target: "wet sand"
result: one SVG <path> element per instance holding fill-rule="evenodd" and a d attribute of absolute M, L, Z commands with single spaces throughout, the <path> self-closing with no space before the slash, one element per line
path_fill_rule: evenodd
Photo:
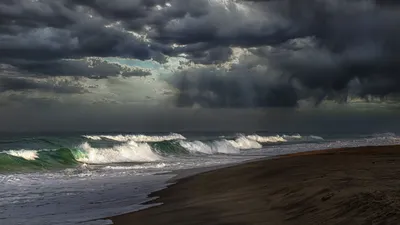
<path fill-rule="evenodd" d="M 183 179 L 166 189 L 152 194 L 152 197 L 159 196 L 154 202 L 165 204 L 140 211 L 110 218 L 115 225 L 190 225 L 194 224 L 205 225 L 228 225 L 269 224 L 273 225 L 290 224 L 400 224 L 400 146 L 386 146 L 382 147 L 367 147 L 318 151 L 288 155 L 276 159 L 253 162 L 208 172 Z"/>

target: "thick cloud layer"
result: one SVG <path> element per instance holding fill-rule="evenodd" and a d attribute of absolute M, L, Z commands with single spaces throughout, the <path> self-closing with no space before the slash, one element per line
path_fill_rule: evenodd
<path fill-rule="evenodd" d="M 47 92 L 62 93 L 66 94 L 73 93 L 82 93 L 86 91 L 81 87 L 72 85 L 71 83 L 67 81 L 55 82 L 51 83 L 47 82 L 40 82 L 40 81 L 23 78 L 2 77 L 0 80 L 0 92 L 3 92 L 11 90 L 13 91 L 24 90 L 38 90 Z"/>
<path fill-rule="evenodd" d="M 90 78 L 95 80 L 102 79 L 153 76 L 153 81 L 167 82 L 176 93 L 173 99 L 176 106 L 229 107 L 256 107 L 277 106 L 292 107 L 298 105 L 304 100 L 317 104 L 326 99 L 332 99 L 342 102 L 347 100 L 349 96 L 365 98 L 375 96 L 382 98 L 399 94 L 400 90 L 400 61 L 400 25 L 400 9 L 394 1 L 352 0 L 264 0 L 125 0 L 110 1 L 105 0 L 6 0 L 0 2 L 0 65 L 0 92 L 9 97 L 11 92 L 34 91 L 66 95 L 84 94 L 92 91 L 80 84 L 80 80 Z M 106 61 L 109 57 L 150 62 L 168 70 L 174 60 L 180 64 L 165 77 L 155 77 L 153 68 L 143 68 Z"/>
<path fill-rule="evenodd" d="M 111 77 L 120 75 L 124 77 L 137 76 L 146 76 L 151 75 L 151 72 L 145 69 L 128 67 L 120 65 L 121 64 L 112 63 L 96 58 L 81 60 L 62 60 L 54 61 L 36 62 L 22 63 L 16 64 L 23 72 L 35 74 L 39 76 L 41 75 L 60 76 L 65 76 L 84 77 L 97 79 Z"/>
<path fill-rule="evenodd" d="M 190 74 L 184 74 L 179 78 L 176 87 L 182 90 L 181 95 L 178 99 L 179 103 L 185 102 L 189 105 L 198 104 L 205 106 L 211 105 L 228 106 L 297 106 L 299 99 L 309 99 L 318 105 L 323 99 L 332 99 L 345 102 L 348 96 L 366 97 L 371 95 L 381 97 L 398 94 L 400 81 L 399 71 L 400 43 L 399 8 L 388 8 L 370 1 L 326 1 L 310 0 L 306 2 L 284 1 L 271 1 L 258 3 L 260 8 L 267 9 L 274 9 L 273 13 L 278 14 L 268 28 L 267 35 L 253 25 L 250 29 L 256 29 L 260 39 L 249 36 L 241 40 L 241 36 L 253 34 L 244 30 L 240 35 L 220 36 L 214 37 L 214 41 L 243 47 L 251 45 L 250 51 L 259 57 L 250 61 L 244 58 L 239 62 L 239 66 L 225 70 L 213 70 L 205 75 L 203 68 L 197 72 L 189 71 L 195 78 L 189 78 Z M 259 69 L 266 66 L 269 68 L 264 70 Z M 237 27 L 237 23 L 232 26 Z"/>

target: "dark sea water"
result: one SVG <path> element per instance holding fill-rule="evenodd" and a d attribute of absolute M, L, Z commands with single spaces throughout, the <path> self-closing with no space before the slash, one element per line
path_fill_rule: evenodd
<path fill-rule="evenodd" d="M 129 132 L 125 130 L 104 132 L 84 131 L 54 131 L 4 132 L 0 137 L 0 224 L 14 225 L 19 224 L 41 225 L 46 224 L 106 224 L 110 222 L 98 219 L 142 209 L 141 203 L 147 201 L 147 194 L 165 187 L 167 181 L 174 175 L 168 172 L 186 169 L 210 167 L 296 152 L 342 147 L 399 144 L 400 140 L 398 136 L 400 121 L 397 109 L 367 110 L 359 107 L 352 110 L 347 109 L 296 111 L 270 111 L 250 115 L 239 113 L 222 117 L 218 113 L 219 122 L 215 122 L 210 119 L 206 125 L 200 119 L 172 128 L 167 132 L 148 131 L 144 132 L 136 131 Z"/>

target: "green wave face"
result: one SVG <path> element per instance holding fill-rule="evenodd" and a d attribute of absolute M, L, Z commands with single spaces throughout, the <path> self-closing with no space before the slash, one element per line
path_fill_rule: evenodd
<path fill-rule="evenodd" d="M 60 148 L 56 150 L 47 150 L 37 151 L 35 159 L 29 160 L 19 156 L 12 155 L 6 152 L 0 152 L 0 173 L 9 172 L 31 172 L 43 170 L 53 170 L 74 167 L 81 164 L 80 160 L 81 161 L 88 158 L 88 154 L 85 150 L 77 148 Z M 163 141 L 161 142 L 149 143 L 153 152 L 163 156 L 189 154 L 187 150 L 180 145 L 178 141 Z"/>
<path fill-rule="evenodd" d="M 165 155 L 178 154 L 188 154 L 189 152 L 179 144 L 179 141 L 163 141 L 161 142 L 149 143 L 149 144 L 153 150 L 154 150 L 158 153 L 165 156 Z"/>
<path fill-rule="evenodd" d="M 25 172 L 29 171 L 46 170 L 67 168 L 79 164 L 75 157 L 75 154 L 79 154 L 79 151 L 72 149 L 65 148 L 61 148 L 54 151 L 39 151 L 37 154 L 37 158 L 33 160 L 29 160 L 19 157 L 8 154 L 4 152 L 0 153 L 0 172 L 13 172 L 18 171 Z"/>
<path fill-rule="evenodd" d="M 40 169 L 41 168 L 31 162 L 22 158 L 9 155 L 5 153 L 0 153 L 0 172 L 10 171 L 28 171 L 36 169 Z"/>

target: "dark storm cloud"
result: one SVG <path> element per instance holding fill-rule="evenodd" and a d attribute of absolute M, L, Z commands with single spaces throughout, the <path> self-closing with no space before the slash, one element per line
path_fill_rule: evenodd
<path fill-rule="evenodd" d="M 211 64 L 217 64 L 225 62 L 229 60 L 232 54 L 232 49 L 228 47 L 215 47 L 215 48 L 204 50 L 203 51 L 199 50 L 193 51 L 188 54 L 190 54 L 188 58 L 193 62 L 198 64 L 202 64 L 206 65 Z"/>
<path fill-rule="evenodd" d="M 148 16 L 148 14 L 152 13 L 154 7 L 158 5 L 165 5 L 166 0 L 129 0 L 131 1 L 121 0 L 110 1 L 104 0 L 70 0 L 66 1 L 74 5 L 79 5 L 86 6 L 92 9 L 97 12 L 104 17 L 109 18 L 115 20 L 132 20 L 140 18 L 144 18 Z"/>
<path fill-rule="evenodd" d="M 46 0 L 38 1 L 17 0 L 13 1 L 0 3 L 0 52 L 1 50 L 0 60 L 5 61 L 22 60 L 53 60 L 67 58 L 80 58 L 90 56 L 95 56 L 102 57 L 109 56 L 130 57 L 144 60 L 151 58 L 151 52 L 145 43 L 132 35 L 122 30 L 122 28 L 110 27 L 104 27 L 115 21 L 111 21 L 101 17 L 97 16 L 95 12 L 92 14 L 93 9 L 85 8 L 67 1 L 50 1 Z"/>
<path fill-rule="evenodd" d="M 177 87 L 181 90 L 181 94 L 178 98 L 178 104 L 190 105 L 197 103 L 201 105 L 242 106 L 249 104 L 253 106 L 276 106 L 275 102 L 287 102 L 280 104 L 291 106 L 297 104 L 298 100 L 311 98 L 317 104 L 326 99 L 333 99 L 341 102 L 346 100 L 348 95 L 363 97 L 371 95 L 381 97 L 400 94 L 400 75 L 400 43 L 399 8 L 391 8 L 378 5 L 371 1 L 347 1 L 343 0 L 331 1 L 314 0 L 302 1 L 286 1 L 282 0 L 257 3 L 261 7 L 270 7 L 280 19 L 266 27 L 266 31 L 256 26 L 246 29 L 237 23 L 226 23 L 230 35 L 220 35 L 222 26 L 218 29 L 212 30 L 211 23 L 201 23 L 197 20 L 186 20 L 166 33 L 171 39 L 166 39 L 185 43 L 190 42 L 190 35 L 185 37 L 182 33 L 200 32 L 201 41 L 207 41 L 208 45 L 223 42 L 228 45 L 239 46 L 255 46 L 251 51 L 259 57 L 251 62 L 241 60 L 239 64 L 243 67 L 253 68 L 256 63 L 262 66 L 266 65 L 272 69 L 261 73 L 251 69 L 246 72 L 233 68 L 224 72 L 222 77 L 220 71 L 210 71 L 205 75 L 198 76 L 197 73 L 204 73 L 203 68 L 197 72 L 188 70 L 202 79 L 197 78 L 190 80 L 188 75 L 175 77 L 179 80 Z M 258 84 L 260 88 L 250 85 L 246 88 L 239 88 L 234 82 Z M 276 77 L 274 81 L 268 80 L 264 82 L 259 82 L 258 77 Z M 244 77 L 249 80 L 238 79 L 237 73 L 248 73 Z M 221 99 L 235 99 L 240 102 L 229 103 Z M 234 35 L 233 31 L 243 31 L 238 35 Z M 201 31 L 195 31 L 194 27 L 201 29 Z M 248 96 L 253 96 L 249 101 Z"/>
<path fill-rule="evenodd" d="M 167 56 L 161 53 L 157 53 L 159 54 L 155 54 L 153 57 L 153 60 L 161 64 L 165 64 L 168 60 L 167 61 L 168 57 Z"/>
<path fill-rule="evenodd" d="M 89 78 L 98 79 L 112 77 L 121 75 L 125 77 L 138 76 L 146 76 L 151 75 L 151 72 L 140 68 L 136 68 L 123 66 L 119 64 L 113 63 L 108 62 L 104 60 L 96 58 L 90 58 L 82 60 L 66 60 L 38 62 L 32 62 L 22 63 L 16 64 L 18 68 L 27 73 L 32 73 L 37 75 L 48 76 L 66 76 L 85 77 Z"/>
<path fill-rule="evenodd" d="M 178 72 L 169 82 L 181 91 L 177 97 L 179 106 L 198 104 L 210 107 L 295 106 L 299 100 L 313 98 L 317 104 L 326 98 L 344 100 L 347 94 L 363 97 L 373 95 L 381 97 L 399 93 L 400 49 L 400 16 L 398 7 L 393 6 L 393 1 L 349 0 L 273 0 L 269 1 L 157 0 L 108 1 L 104 0 L 41 0 L 37 1 L 19 0 L 9 0 L 0 2 L 0 63 L 13 65 L 19 70 L 50 76 L 77 76 L 93 78 L 103 78 L 116 75 L 129 76 L 147 76 L 149 71 L 135 70 L 126 71 L 116 65 L 102 62 L 90 67 L 80 59 L 87 57 L 122 57 L 143 60 L 151 59 L 165 64 L 167 57 L 183 56 L 195 64 L 201 64 L 207 67 Z M 218 68 L 233 57 L 232 47 L 246 48 L 257 56 L 241 57 L 238 63 L 225 71 Z M 146 34 L 146 39 L 127 31 Z M 258 69 L 267 66 L 267 70 Z"/>
<path fill-rule="evenodd" d="M 197 63 L 210 63 L 206 60 L 196 60 L 203 51 L 207 51 L 211 58 L 218 58 L 216 62 L 227 60 L 228 47 L 232 45 L 254 46 L 264 44 L 278 43 L 291 36 L 287 26 L 279 21 L 268 22 L 269 20 L 263 16 L 263 12 L 258 10 L 254 16 L 251 10 L 247 16 L 233 1 L 226 2 L 226 6 L 215 1 L 172 0 L 167 7 L 165 0 L 150 0 L 118 1 L 92 0 L 77 1 L 73 0 L 54 1 L 46 0 L 37 1 L 15 0 L 0 3 L 1 20 L 0 29 L 0 49 L 3 53 L 0 60 L 25 59 L 29 60 L 36 59 L 50 60 L 66 58 L 77 58 L 89 56 L 111 56 L 130 57 L 140 59 L 149 59 L 159 51 L 170 56 L 175 56 L 180 53 L 185 53 Z M 144 31 L 144 26 L 151 26 L 149 33 L 151 43 L 146 43 L 121 30 L 124 26 L 127 30 Z M 187 44 L 191 46 L 174 50 L 167 45 L 176 44 Z M 119 21 L 121 29 L 103 27 Z M 248 5 L 250 9 L 257 6 Z M 235 24 L 235 20 L 241 21 Z M 223 53 L 219 49 L 225 49 Z"/>
<path fill-rule="evenodd" d="M 37 1 L 16 0 L 0 3 L 0 9 L 2 13 L 0 40 L 0 49 L 3 53 L 0 59 L 26 59 L 41 58 L 45 60 L 91 56 L 111 56 L 130 57 L 140 59 L 150 59 L 157 50 L 174 57 L 182 51 L 196 59 L 201 51 L 209 51 L 211 55 L 221 54 L 214 49 L 225 48 L 231 45 L 257 45 L 263 43 L 277 43 L 276 30 L 287 28 L 279 24 L 267 22 L 266 18 L 258 18 L 250 19 L 253 15 L 244 15 L 237 7 L 233 1 L 227 3 L 228 11 L 220 4 L 214 3 L 217 1 L 191 1 L 173 0 L 168 7 L 165 0 L 151 0 L 117 1 L 93 0 L 76 1 L 72 0 L 56 1 L 45 0 Z M 143 31 L 145 26 L 152 26 L 149 36 L 152 40 L 149 46 L 131 35 L 118 29 L 103 27 L 105 25 L 117 22 L 128 30 Z M 175 51 L 167 45 L 176 44 L 188 44 L 198 48 L 194 52 L 192 46 Z M 198 43 L 206 43 L 207 49 L 199 47 Z M 216 61 L 228 60 L 223 56 Z M 240 20 L 240 23 L 234 23 L 233 20 Z M 195 62 L 202 63 L 203 59 Z M 260 17 L 262 12 L 255 16 Z M 157 5 L 163 9 L 157 9 Z"/>
<path fill-rule="evenodd" d="M 0 92 L 13 91 L 25 91 L 34 90 L 38 91 L 55 93 L 64 94 L 79 94 L 87 92 L 84 88 L 73 83 L 69 81 L 57 81 L 53 82 L 46 80 L 47 81 L 41 80 L 36 80 L 27 78 L 13 77 L 0 77 Z"/>
<path fill-rule="evenodd" d="M 113 28 L 101 27 L 101 24 L 93 23 L 89 24 L 81 24 L 71 27 L 70 30 L 54 28 L 49 27 L 29 29 L 15 35 L 0 35 L 0 52 L 1 50 L 0 60 L 9 61 L 21 59 L 30 60 L 50 60 L 66 58 L 79 58 L 91 56 L 106 57 L 118 56 L 119 57 L 130 57 L 144 60 L 151 58 L 151 53 L 145 44 L 128 34 Z"/>
<path fill-rule="evenodd" d="M 357 80 L 357 90 L 348 90 L 358 95 L 364 96 L 369 94 L 383 96 L 392 93 L 400 93 L 400 88 L 393 88 L 400 83 L 399 73 L 400 67 L 399 61 L 400 57 L 400 28 L 398 24 L 400 17 L 397 9 L 380 8 L 373 5 L 362 5 L 362 1 L 348 3 L 342 0 L 343 5 L 333 6 L 324 10 L 322 6 L 318 5 L 316 13 L 304 7 L 297 10 L 304 10 L 313 22 L 307 27 L 315 39 L 315 46 L 302 46 L 298 48 L 277 47 L 276 51 L 268 53 L 267 57 L 271 63 L 285 73 L 289 74 L 307 88 L 313 89 L 322 88 L 328 92 L 348 89 L 350 81 Z"/>
<path fill-rule="evenodd" d="M 277 107 L 294 107 L 297 103 L 298 97 L 295 89 L 288 82 L 284 77 L 273 78 L 264 76 L 263 72 L 258 71 L 254 68 L 250 68 L 241 67 L 231 71 L 227 71 L 223 69 L 214 68 L 210 69 L 196 69 L 185 71 L 172 77 L 169 81 L 175 87 L 181 91 L 176 100 L 178 106 L 194 106 L 198 105 L 204 107 L 216 108 L 221 107 L 234 107 L 239 108 L 272 106 Z"/>
<path fill-rule="evenodd" d="M 163 17 L 168 18 L 167 22 L 159 25 L 154 33 L 151 33 L 151 37 L 158 41 L 169 44 L 173 43 L 184 44 L 207 43 L 211 46 L 254 46 L 279 43 L 289 38 L 293 38 L 296 34 L 291 30 L 292 26 L 283 20 L 271 20 L 265 15 L 275 13 L 272 11 L 263 11 L 257 8 L 261 5 L 255 5 L 248 3 L 243 3 L 239 5 L 234 1 L 187 1 L 177 0 L 172 2 L 172 9 L 166 10 Z M 173 17 L 167 12 L 179 8 L 187 13 L 180 17 Z M 199 10 L 195 6 L 197 4 L 203 13 L 195 13 Z"/>
<path fill-rule="evenodd" d="M 9 31 L 17 31 L 21 28 L 32 28 L 45 26 L 50 27 L 63 28 L 69 25 L 71 25 L 83 20 L 87 20 L 87 15 L 78 10 L 74 6 L 70 7 L 65 3 L 67 2 L 62 0 L 56 1 L 44 0 L 38 1 L 16 0 L 9 0 L 0 2 L 0 27 L 5 28 L 9 26 Z"/>
<path fill-rule="evenodd" d="M 150 71 L 138 68 L 139 69 L 133 69 L 124 71 L 120 74 L 124 77 L 139 77 L 150 76 L 151 74 L 151 72 Z"/>

